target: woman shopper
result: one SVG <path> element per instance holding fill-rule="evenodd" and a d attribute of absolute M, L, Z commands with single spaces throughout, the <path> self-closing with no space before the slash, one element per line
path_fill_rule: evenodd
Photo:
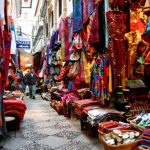
<path fill-rule="evenodd" d="M 28 80 L 29 90 L 30 98 L 36 99 L 35 98 L 36 88 L 36 85 L 37 77 L 33 69 L 32 67 L 28 76 Z"/>

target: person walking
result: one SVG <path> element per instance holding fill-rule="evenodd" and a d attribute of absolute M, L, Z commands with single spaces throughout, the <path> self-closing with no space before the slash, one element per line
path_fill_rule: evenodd
<path fill-rule="evenodd" d="M 31 98 L 35 99 L 36 87 L 37 77 L 33 69 L 33 67 L 30 71 L 30 73 L 28 75 L 28 80 L 29 90 L 30 98 Z"/>

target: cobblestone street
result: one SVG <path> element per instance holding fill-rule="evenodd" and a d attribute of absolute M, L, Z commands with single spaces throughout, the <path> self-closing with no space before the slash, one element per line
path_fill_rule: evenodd
<path fill-rule="evenodd" d="M 36 100 L 32 100 L 27 97 L 24 98 L 25 101 L 27 105 L 27 109 L 24 120 L 21 124 L 21 127 L 19 131 L 15 132 L 10 132 L 8 133 L 8 137 L 3 141 L 2 141 L 0 145 L 4 146 L 3 147 L 2 150 L 103 150 L 102 146 L 99 141 L 98 139 L 91 138 L 85 133 L 80 130 L 80 121 L 78 120 L 72 120 L 68 119 L 61 115 L 58 115 L 56 111 L 51 108 L 49 102 L 47 101 L 42 100 L 42 98 L 38 95 L 36 95 Z"/>

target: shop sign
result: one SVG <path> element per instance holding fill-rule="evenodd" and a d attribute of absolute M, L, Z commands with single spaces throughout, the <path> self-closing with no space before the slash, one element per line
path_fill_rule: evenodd
<path fill-rule="evenodd" d="M 17 37 L 16 43 L 16 47 L 19 48 L 26 49 L 30 49 L 31 47 L 31 42 L 29 38 L 19 37 Z"/>

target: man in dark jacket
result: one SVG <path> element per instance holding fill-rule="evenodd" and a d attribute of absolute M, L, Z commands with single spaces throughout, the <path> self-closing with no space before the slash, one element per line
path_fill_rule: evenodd
<path fill-rule="evenodd" d="M 28 75 L 28 83 L 29 87 L 30 97 L 31 98 L 35 99 L 36 87 L 37 76 L 36 75 L 33 69 L 31 69 L 29 74 Z"/>

